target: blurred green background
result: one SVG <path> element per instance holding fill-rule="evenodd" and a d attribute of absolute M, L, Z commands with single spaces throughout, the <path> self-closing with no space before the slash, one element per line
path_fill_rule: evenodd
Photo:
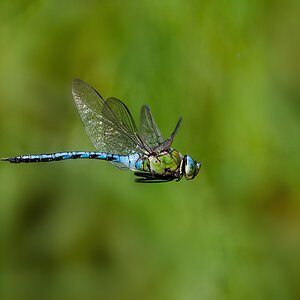
<path fill-rule="evenodd" d="M 299 35 L 299 1 L 170 1 L 0 1 L 0 157 L 77 150 L 94 150 L 85 132 L 72 98 L 71 82 L 74 77 L 87 81 L 105 97 L 112 96 L 123 99 L 138 122 L 141 104 L 149 104 L 157 124 L 167 138 L 181 115 L 184 120 L 172 146 L 201 162 L 203 166 L 197 178 L 189 182 L 148 185 L 134 184 L 132 172 L 123 172 L 105 162 L 83 160 L 37 164 L 0 164 L 0 299 L 172 299 L 176 300 L 203 299 L 300 299 L 299 277 L 300 273 L 300 172 Z"/>

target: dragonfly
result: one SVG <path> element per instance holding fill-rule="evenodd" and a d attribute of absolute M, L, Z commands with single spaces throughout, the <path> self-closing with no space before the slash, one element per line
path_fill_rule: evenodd
<path fill-rule="evenodd" d="M 87 83 L 79 79 L 74 79 L 72 83 L 72 92 L 76 106 L 88 136 L 97 151 L 96 152 L 82 151 L 61 152 L 46 154 L 39 154 L 23 155 L 7 158 L 3 158 L 0 160 L 15 163 L 45 162 L 58 161 L 72 159 L 95 159 L 108 161 L 115 166 L 121 169 L 134 171 L 134 175 L 138 177 L 134 180 L 139 183 L 152 183 L 169 182 L 175 180 L 179 182 L 184 175 L 186 180 L 191 180 L 197 175 L 201 167 L 201 163 L 193 160 L 191 156 L 187 155 L 182 155 L 178 150 L 171 148 L 172 142 L 181 122 L 181 117 L 172 133 L 166 140 L 163 136 L 155 122 L 150 109 L 147 105 L 142 105 L 140 116 L 140 129 L 138 129 L 129 110 L 123 102 L 115 98 L 111 97 L 104 100 L 100 94 L 92 87 Z"/>

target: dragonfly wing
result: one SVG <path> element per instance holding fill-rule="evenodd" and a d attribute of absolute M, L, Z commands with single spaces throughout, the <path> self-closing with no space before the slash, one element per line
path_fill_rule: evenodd
<path fill-rule="evenodd" d="M 180 124 L 182 120 L 182 118 L 180 118 L 175 128 L 175 129 L 171 135 L 168 139 L 164 141 L 152 150 L 157 153 L 158 153 L 164 150 L 166 150 L 170 148 L 173 141 L 175 135 L 179 128 Z"/>
<path fill-rule="evenodd" d="M 113 98 L 109 98 L 105 101 L 98 92 L 89 85 L 83 81 L 78 79 L 74 79 L 73 82 L 72 92 L 74 97 L 75 103 L 89 138 L 98 151 L 103 152 L 121 155 L 128 155 L 136 152 L 141 153 L 148 153 L 140 137 L 138 136 L 136 126 L 130 113 L 124 103 L 117 99 Z"/>
<path fill-rule="evenodd" d="M 128 170 L 128 168 L 121 163 L 117 162 L 110 162 L 111 164 L 117 167 L 122 170 Z"/>
<path fill-rule="evenodd" d="M 139 132 L 144 141 L 149 145 L 151 149 L 155 148 L 166 140 L 164 138 L 163 136 L 155 122 L 150 109 L 147 105 L 143 105 L 141 109 L 140 120 L 140 130 Z"/>

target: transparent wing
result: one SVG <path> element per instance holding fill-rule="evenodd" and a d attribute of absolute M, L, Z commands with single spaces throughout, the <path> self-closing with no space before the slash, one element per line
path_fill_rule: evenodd
<path fill-rule="evenodd" d="M 147 153 L 147 149 L 142 140 L 138 135 L 136 126 L 130 113 L 124 103 L 117 99 L 113 98 L 108 98 L 105 102 L 100 94 L 89 85 L 83 81 L 78 79 L 73 79 L 72 92 L 74 97 L 75 103 L 89 138 L 98 151 L 121 155 L 128 155 L 135 152 L 143 153 Z"/>
<path fill-rule="evenodd" d="M 155 148 L 166 140 L 164 138 L 163 136 L 155 122 L 150 109 L 147 105 L 143 105 L 141 109 L 140 120 L 140 132 L 139 130 L 140 135 L 143 139 L 150 147 L 151 149 Z"/>
<path fill-rule="evenodd" d="M 128 170 L 128 168 L 122 164 L 118 162 L 110 162 L 111 164 L 117 167 L 122 170 Z"/>
<path fill-rule="evenodd" d="M 178 130 L 181 122 L 182 120 L 182 118 L 180 118 L 173 132 L 168 139 L 167 139 L 160 144 L 152 150 L 154 151 L 152 152 L 158 153 L 164 150 L 166 150 L 170 148 L 176 133 L 177 133 Z"/>

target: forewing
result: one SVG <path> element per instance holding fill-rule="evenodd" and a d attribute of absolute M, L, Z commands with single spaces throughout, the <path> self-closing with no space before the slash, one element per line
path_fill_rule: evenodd
<path fill-rule="evenodd" d="M 151 148 L 152 149 L 156 147 L 160 144 L 164 142 L 165 140 L 163 136 L 155 122 L 150 109 L 147 105 L 143 105 L 141 109 L 140 122 L 140 132 L 139 130 L 140 135 L 143 139 Z"/>
<path fill-rule="evenodd" d="M 105 102 L 99 93 L 89 85 L 83 81 L 78 79 L 74 79 L 72 91 L 74 97 L 75 103 L 89 138 L 97 150 L 101 152 L 111 153 L 121 155 L 128 155 L 135 152 L 143 153 L 146 151 L 136 132 L 136 126 L 126 106 L 119 99 L 109 98 Z"/>
<path fill-rule="evenodd" d="M 124 127 L 127 130 L 132 133 L 137 133 L 137 128 L 135 123 L 128 109 L 124 103 L 118 99 L 117 99 L 113 97 L 110 97 L 105 100 L 105 102 L 111 109 L 113 111 L 119 122 L 119 125 Z"/>

